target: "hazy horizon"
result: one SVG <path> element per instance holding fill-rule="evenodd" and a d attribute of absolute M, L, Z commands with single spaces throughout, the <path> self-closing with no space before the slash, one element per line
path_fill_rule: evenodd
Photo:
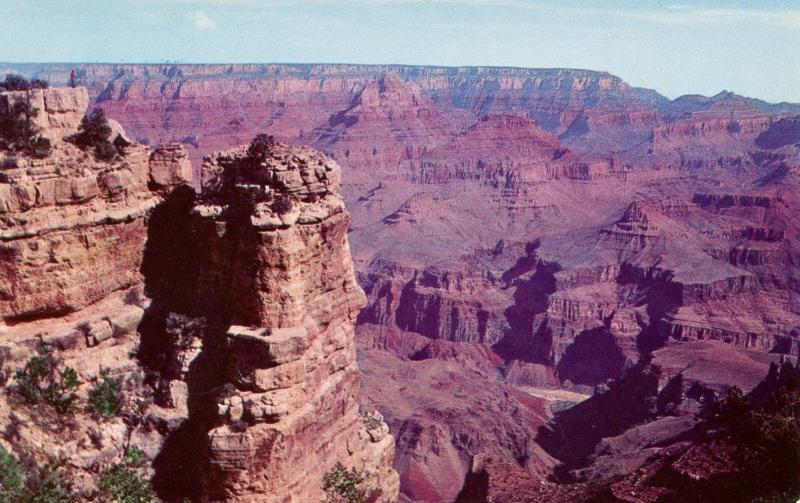
<path fill-rule="evenodd" d="M 749 2 L 708 0 L 691 4 L 656 1 L 599 1 L 587 7 L 576 1 L 482 0 L 130 0 L 55 0 L 8 3 L 0 7 L 0 18 L 8 27 L 0 33 L 0 59 L 9 63 L 210 64 L 345 64 L 435 66 L 484 66 L 530 68 L 569 68 L 608 72 L 637 87 L 651 88 L 672 99 L 689 94 L 712 96 L 724 90 L 772 102 L 800 102 L 800 67 L 792 63 L 800 58 L 800 7 L 789 1 L 764 2 L 756 6 Z"/>

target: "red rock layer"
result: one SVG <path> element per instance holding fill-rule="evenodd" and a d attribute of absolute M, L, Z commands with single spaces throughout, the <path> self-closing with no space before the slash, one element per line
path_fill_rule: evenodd
<path fill-rule="evenodd" d="M 210 431 L 210 476 L 205 482 L 207 498 L 217 501 L 316 501 L 322 499 L 322 478 L 338 461 L 363 472 L 372 501 L 395 502 L 398 489 L 397 474 L 392 467 L 394 442 L 380 416 L 363 416 L 358 412 L 359 373 L 355 358 L 354 333 L 355 317 L 365 302 L 363 293 L 356 283 L 347 238 L 349 217 L 339 193 L 340 171 L 335 162 L 313 150 L 277 146 L 264 164 L 248 166 L 242 149 L 209 157 L 203 167 L 203 205 L 197 207 L 199 232 L 206 240 L 210 263 L 230 265 L 224 270 L 202 267 L 200 284 L 212 297 L 227 297 L 231 324 L 227 332 L 230 374 L 229 378 L 236 390 L 218 404 L 220 425 Z"/>
<path fill-rule="evenodd" d="M 797 107 L 767 104 L 726 93 L 710 98 L 692 96 L 669 101 L 654 92 L 633 88 L 609 74 L 576 70 L 271 65 L 161 66 L 85 66 L 97 102 L 140 134 L 155 139 L 174 136 L 191 146 L 194 155 L 243 142 L 265 128 L 291 142 L 323 142 L 348 171 L 344 193 L 354 220 L 350 240 L 369 304 L 359 320 L 405 335 L 412 341 L 380 347 L 401 359 L 398 369 L 413 361 L 465 360 L 483 343 L 482 373 L 526 389 L 555 385 L 585 393 L 627 372 L 671 344 L 695 345 L 712 339 L 731 348 L 726 376 L 749 373 L 749 366 L 733 355 L 751 351 L 797 353 L 797 215 L 800 162 L 794 122 L 781 116 Z M 469 445 L 452 436 L 456 416 L 423 414 L 426 428 L 405 430 L 400 455 L 406 494 L 444 494 L 444 483 L 419 473 L 435 449 L 452 454 L 457 463 L 430 461 L 452 475 L 466 469 Z M 507 414 L 506 401 L 493 401 L 480 414 L 492 418 Z M 490 465 L 520 467 L 506 449 Z M 676 423 L 656 423 L 648 433 L 675 431 Z M 391 396 L 377 394 L 375 400 L 383 410 L 392 410 Z M 625 456 L 617 439 L 607 442 L 615 460 Z M 374 359 L 375 381 L 393 378 Z M 242 294 L 254 307 L 245 314 L 258 312 L 259 294 Z M 406 353 L 420 335 L 435 341 Z M 598 419 L 612 417 L 620 406 L 613 404 Z M 458 388 L 443 386 L 442 393 L 456 394 Z M 395 434 L 403 421 L 389 420 Z M 691 361 L 687 354 L 676 353 L 676 360 Z M 446 382 L 466 382 L 463 374 Z M 588 427 L 576 431 L 588 439 Z"/>
<path fill-rule="evenodd" d="M 0 187 L 0 244 L 5 265 L 0 272 L 0 317 L 7 320 L 55 316 L 78 310 L 96 302 L 113 292 L 142 282 L 140 269 L 147 232 L 146 216 L 162 199 L 162 192 L 191 179 L 190 167 L 170 158 L 162 159 L 164 150 L 158 148 L 154 153 L 140 145 L 130 145 L 119 158 L 111 163 L 97 162 L 92 156 L 65 142 L 57 142 L 53 154 L 45 159 L 35 159 L 22 156 L 8 156 L 4 159 Z M 76 130 L 87 104 L 85 88 L 39 90 L 34 92 L 34 101 L 45 99 L 47 112 L 36 119 L 56 126 L 42 129 L 45 135 L 52 133 L 54 140 Z M 181 146 L 174 146 L 173 150 L 187 156 Z M 148 185 L 156 179 L 153 190 Z"/>
<path fill-rule="evenodd" d="M 15 434 L 2 440 L 5 450 L 42 464 L 56 457 L 63 461 L 63 475 L 77 497 L 85 501 L 97 500 L 100 473 L 118 460 L 119 446 L 130 443 L 142 449 L 147 459 L 156 458 L 169 432 L 186 418 L 185 402 L 169 409 L 147 403 L 150 390 L 141 380 L 141 364 L 133 357 L 140 343 L 138 328 L 151 302 L 144 294 L 142 269 L 148 238 L 148 220 L 170 191 L 192 181 L 185 150 L 179 144 L 153 150 L 138 144 L 127 145 L 112 162 L 101 162 L 61 138 L 75 132 L 89 102 L 85 88 L 31 91 L 32 102 L 41 109 L 37 121 L 42 133 L 53 141 L 52 154 L 41 160 L 19 153 L 0 152 L 0 354 L 11 369 L 22 369 L 41 341 L 51 344 L 57 358 L 75 369 L 82 384 L 77 393 L 83 405 L 90 387 L 105 374 L 125 381 L 126 407 L 136 405 L 134 424 L 117 417 L 101 422 L 85 413 L 82 404 L 74 415 L 61 416 L 43 404 L 31 405 L 14 398 L 11 382 L 0 396 L 0 423 L 17 425 Z M 13 99 L 21 99 L 19 93 L 9 93 Z M 0 104 L 10 95 L 0 94 Z M 95 441 L 85 442 L 90 435 Z"/>

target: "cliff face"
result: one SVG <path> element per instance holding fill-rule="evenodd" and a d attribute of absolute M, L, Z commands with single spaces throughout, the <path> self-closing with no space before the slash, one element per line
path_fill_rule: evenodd
<path fill-rule="evenodd" d="M 264 165 L 244 164 L 242 149 L 217 155 L 207 162 L 199 203 L 190 187 L 191 167 L 185 148 L 173 143 L 152 149 L 133 142 L 113 162 L 101 162 L 60 138 L 75 131 L 87 104 L 85 89 L 49 89 L 44 98 L 60 97 L 61 109 L 49 105 L 49 116 L 70 117 L 41 132 L 55 140 L 52 155 L 45 159 L 0 155 L 0 353 L 12 368 L 22 368 L 40 340 L 52 344 L 59 358 L 76 369 L 80 381 L 79 400 L 85 401 L 91 385 L 105 375 L 120 379 L 124 389 L 123 413 L 100 422 L 81 409 L 57 427 L 51 410 L 13 401 L 13 392 L 0 394 L 0 422 L 17 424 L 15 435 L 5 435 L 0 445 L 18 456 L 31 456 L 41 463 L 53 456 L 63 459 L 65 477 L 82 501 L 97 500 L 99 479 L 129 445 L 143 449 L 158 493 L 167 501 L 189 498 L 216 501 L 319 501 L 322 497 L 322 477 L 339 462 L 362 471 L 371 501 L 396 501 L 399 483 L 393 467 L 394 441 L 378 412 L 359 410 L 359 371 L 355 360 L 354 323 L 366 299 L 355 281 L 347 237 L 349 217 L 338 191 L 341 171 L 333 161 L 312 150 L 278 146 Z"/>
<path fill-rule="evenodd" d="M 198 166 L 204 154 L 246 142 L 259 131 L 269 128 L 271 133 L 284 140 L 314 146 L 334 155 L 336 160 L 346 166 L 390 166 L 399 160 L 416 158 L 457 135 L 481 117 L 490 114 L 508 114 L 529 118 L 549 133 L 562 137 L 585 150 L 616 150 L 642 143 L 661 119 L 658 106 L 668 101 L 653 91 L 633 88 L 617 77 L 603 72 L 563 69 L 479 68 L 448 68 L 381 65 L 82 65 L 78 70 L 79 81 L 89 87 L 92 98 L 112 116 L 120 119 L 135 138 L 146 138 L 154 143 L 178 139 L 186 144 Z M 70 70 L 67 66 L 22 67 L 15 70 L 61 83 Z"/>
<path fill-rule="evenodd" d="M 0 274 L 3 295 L 0 301 L 0 317 L 7 321 L 53 317 L 77 311 L 101 300 L 111 293 L 142 283 L 140 268 L 147 235 L 146 221 L 149 214 L 174 186 L 191 182 L 191 170 L 187 163 L 164 155 L 170 149 L 187 154 L 180 146 L 151 149 L 135 144 L 129 146 L 112 162 L 100 162 L 71 144 L 59 140 L 64 136 L 76 132 L 88 104 L 86 89 L 31 90 L 31 102 L 42 106 L 36 120 L 43 134 L 56 142 L 53 154 L 44 159 L 5 155 L 0 184 L 0 240 L 4 265 Z M 0 98 L 23 99 L 24 92 L 0 94 Z"/>
<path fill-rule="evenodd" d="M 208 238 L 209 261 L 230 266 L 226 272 L 200 273 L 199 283 L 215 298 L 211 300 L 230 316 L 231 324 L 225 335 L 229 361 L 227 381 L 235 389 L 218 403 L 218 425 L 209 432 L 211 476 L 205 485 L 210 499 L 224 501 L 316 501 L 322 498 L 322 478 L 338 461 L 363 471 L 373 501 L 395 502 L 399 486 L 396 472 L 392 467 L 394 443 L 379 415 L 361 415 L 358 410 L 359 374 L 355 359 L 354 328 L 356 315 L 365 304 L 364 294 L 356 283 L 347 240 L 349 217 L 339 193 L 340 169 L 333 161 L 312 150 L 278 146 L 261 165 L 248 165 L 243 150 L 230 151 L 207 158 L 203 168 L 202 204 L 196 209 L 200 234 Z"/>
<path fill-rule="evenodd" d="M 6 92 L 0 93 L 0 107 L 5 107 L 20 100 L 29 101 L 32 107 L 39 112 L 33 121 L 35 125 L 42 130 L 42 134 L 54 141 L 62 139 L 65 135 L 75 132 L 83 116 L 83 111 L 89 106 L 89 95 L 85 87 L 78 88 L 60 88 L 34 89 L 27 91 Z"/>
<path fill-rule="evenodd" d="M 11 369 L 21 369 L 42 341 L 51 345 L 58 358 L 74 368 L 82 385 L 78 391 L 79 400 L 84 401 L 92 384 L 105 375 L 120 378 L 125 387 L 124 414 L 100 423 L 80 409 L 74 416 L 60 416 L 44 406 L 22 403 L 8 386 L 0 396 L 0 423 L 15 424 L 15 433 L 3 436 L 3 447 L 11 453 L 43 463 L 52 458 L 61 460 L 74 493 L 86 501 L 96 497 L 100 471 L 118 459 L 119 445 L 138 445 L 151 460 L 163 445 L 165 433 L 182 420 L 180 410 L 149 406 L 151 389 L 143 383 L 142 365 L 133 357 L 139 346 L 138 327 L 151 303 L 143 293 L 144 278 L 140 271 L 148 241 L 148 219 L 170 191 L 191 181 L 189 170 L 163 157 L 165 149 L 151 149 L 137 144 L 126 146 L 112 162 L 101 162 L 60 138 L 75 132 L 88 103 L 86 89 L 52 89 L 32 92 L 32 101 L 42 106 L 38 120 L 43 134 L 54 140 L 52 154 L 43 160 L 0 152 L 0 337 L 0 353 Z M 152 184 L 152 178 L 162 178 L 163 184 Z M 87 446 L 86 437 L 91 435 L 96 440 Z M 162 434 L 150 427 L 158 425 Z"/>

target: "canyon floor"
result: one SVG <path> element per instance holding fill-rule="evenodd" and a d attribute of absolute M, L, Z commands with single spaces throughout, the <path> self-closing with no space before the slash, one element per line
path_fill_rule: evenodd
<path fill-rule="evenodd" d="M 693 437 L 706 414 L 736 385 L 746 393 L 756 390 L 775 365 L 796 361 L 800 332 L 800 104 L 773 104 L 724 92 L 712 97 L 686 96 L 671 101 L 652 90 L 632 87 L 614 75 L 586 70 L 339 65 L 78 65 L 79 84 L 87 86 L 92 103 L 122 124 L 130 137 L 143 143 L 181 142 L 191 160 L 197 183 L 205 155 L 248 142 L 263 131 L 289 144 L 314 146 L 342 165 L 342 195 L 352 218 L 349 237 L 357 278 L 368 298 L 355 326 L 364 405 L 379 409 L 395 438 L 402 501 L 434 503 L 458 501 L 680 501 L 685 480 L 715 480 L 737 468 L 731 462 L 716 471 L 695 469 L 723 451 Z M 0 69 L 60 82 L 70 73 L 68 65 L 0 65 Z"/>

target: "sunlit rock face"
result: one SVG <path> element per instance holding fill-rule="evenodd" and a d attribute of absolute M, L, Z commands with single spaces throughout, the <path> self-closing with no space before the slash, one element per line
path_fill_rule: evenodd
<path fill-rule="evenodd" d="M 40 110 L 35 119 L 42 135 L 52 138 L 55 145 L 51 155 L 43 159 L 5 153 L 0 184 L 0 245 L 3 249 L 2 286 L 3 293 L 0 297 L 0 317 L 7 320 L 54 316 L 76 311 L 99 301 L 109 294 L 142 282 L 140 270 L 147 233 L 146 220 L 151 211 L 173 187 L 191 183 L 191 171 L 188 165 L 181 165 L 174 159 L 161 157 L 165 148 L 150 149 L 138 144 L 128 145 L 114 161 L 102 162 L 61 138 L 76 132 L 88 105 L 88 95 L 85 88 L 30 90 L 32 105 Z M 24 92 L 0 93 L 0 99 L 23 99 Z M 179 145 L 174 145 L 171 150 L 186 159 L 186 151 Z M 150 185 L 154 177 L 161 181 L 157 186 Z"/>
<path fill-rule="evenodd" d="M 188 156 L 181 145 L 153 148 L 128 142 L 112 161 L 98 161 L 91 151 L 83 151 L 62 139 L 76 132 L 89 103 L 86 88 L 55 88 L 29 91 L 31 103 L 38 111 L 35 122 L 41 134 L 51 140 L 53 150 L 46 158 L 33 158 L 22 152 L 0 152 L 0 349 L 5 367 L 21 370 L 40 344 L 47 343 L 56 357 L 75 370 L 81 385 L 77 391 L 80 403 L 84 405 L 92 384 L 106 374 L 125 383 L 127 421 L 119 415 L 101 423 L 86 412 L 81 404 L 74 415 L 59 415 L 49 407 L 31 405 L 17 399 L 9 386 L 0 395 L 0 422 L 7 425 L 17 421 L 17 433 L 3 444 L 6 451 L 29 457 L 41 465 L 56 457 L 64 461 L 64 480 L 82 501 L 96 500 L 101 474 L 119 455 L 118 446 L 129 442 L 142 450 L 149 461 L 157 457 L 170 431 L 186 419 L 185 395 L 167 408 L 152 404 L 152 389 L 143 382 L 144 366 L 135 356 L 140 346 L 139 328 L 152 302 L 144 292 L 146 279 L 142 271 L 149 239 L 148 224 L 153 214 L 175 190 L 190 190 L 191 170 L 176 160 Z M 16 93 L 0 93 L 0 106 L 24 96 Z M 111 140 L 125 133 L 118 127 Z M 164 158 L 164 151 L 172 152 L 174 158 Z M 154 186 L 153 178 L 162 180 Z M 90 435 L 95 441 L 87 444 Z"/>
<path fill-rule="evenodd" d="M 48 429 L 48 416 L 1 396 L 0 418 L 7 423 L 12 415 L 22 421 L 17 438 L 3 447 L 44 461 L 57 454 L 69 463 L 63 475 L 84 501 L 95 500 L 102 471 L 118 459 L 117 446 L 129 444 L 143 450 L 156 489 L 164 499 L 201 498 L 214 501 L 320 501 L 323 496 L 323 477 L 338 462 L 361 471 L 371 501 L 396 502 L 399 484 L 393 465 L 395 443 L 379 412 L 359 409 L 360 384 L 354 344 L 354 324 L 366 298 L 356 282 L 347 237 L 349 215 L 339 194 L 341 170 L 335 162 L 314 150 L 277 145 L 265 163 L 255 166 L 242 162 L 244 148 L 208 158 L 200 196 L 190 188 L 192 169 L 185 147 L 172 143 L 152 148 L 125 139 L 113 161 L 104 162 L 61 138 L 76 131 L 88 103 L 86 89 L 48 89 L 44 94 L 48 114 L 39 128 L 54 141 L 51 155 L 41 160 L 3 152 L 0 161 L 0 346 L 5 364 L 21 368 L 42 339 L 84 382 L 78 394 L 84 401 L 92 383 L 108 373 L 125 383 L 125 397 L 136 409 L 101 424 L 82 412 L 60 430 Z M 128 136 L 114 123 L 113 136 Z"/>
<path fill-rule="evenodd" d="M 334 161 L 313 150 L 277 145 L 264 163 L 248 163 L 243 149 L 217 154 L 206 159 L 203 168 L 203 189 L 196 224 L 209 253 L 198 280 L 206 302 L 231 316 L 225 346 L 229 353 L 228 378 L 234 390 L 218 403 L 219 425 L 209 432 L 209 477 L 205 484 L 209 499 L 223 501 L 316 501 L 322 499 L 322 477 L 338 462 L 362 470 L 373 501 L 396 501 L 398 489 L 397 473 L 393 469 L 394 442 L 380 416 L 359 414 L 359 371 L 355 360 L 354 329 L 357 314 L 365 304 L 365 296 L 356 282 L 347 237 L 349 217 L 339 193 L 340 169 Z"/>

